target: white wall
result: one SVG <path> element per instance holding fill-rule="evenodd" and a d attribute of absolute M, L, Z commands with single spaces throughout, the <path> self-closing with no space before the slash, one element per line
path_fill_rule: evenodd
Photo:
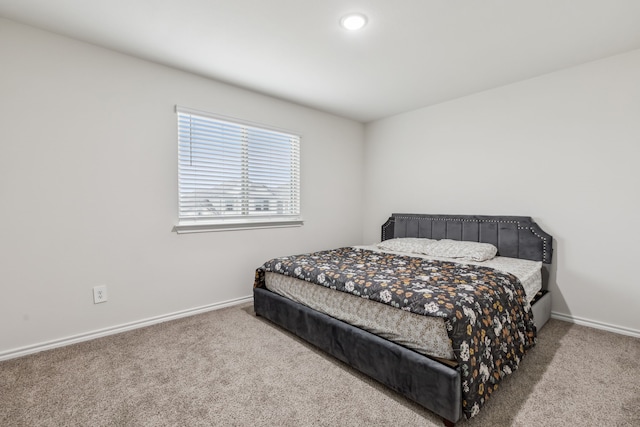
<path fill-rule="evenodd" d="M 392 212 L 530 215 L 555 238 L 557 274 L 553 286 L 553 311 L 558 315 L 570 316 L 640 334 L 640 288 L 636 270 L 639 257 L 640 228 L 638 224 L 640 196 L 640 50 L 628 53 L 371 123 L 366 126 L 364 237 L 366 242 L 378 240 L 378 227 Z"/>
<path fill-rule="evenodd" d="M 0 241 L 0 355 L 15 354 L 18 349 L 152 317 L 240 298 L 251 295 L 255 268 L 275 256 L 361 243 L 363 151 L 364 126 L 359 123 L 258 94 L 11 22 L 0 18 Z M 177 220 L 177 175 L 176 104 L 301 132 L 302 212 L 306 221 L 304 227 L 179 235 L 171 231 Z M 108 285 L 109 302 L 93 305 L 92 286 Z"/>

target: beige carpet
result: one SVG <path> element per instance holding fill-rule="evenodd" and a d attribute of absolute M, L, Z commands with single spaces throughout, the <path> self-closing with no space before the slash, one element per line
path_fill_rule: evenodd
<path fill-rule="evenodd" d="M 442 426 L 439 418 L 253 314 L 251 304 L 229 308 L 0 363 L 0 426 L 369 426 Z M 552 320 L 539 334 L 539 344 L 525 359 L 519 370 L 506 380 L 477 417 L 457 424 L 464 426 L 640 426 L 640 340 Z"/>

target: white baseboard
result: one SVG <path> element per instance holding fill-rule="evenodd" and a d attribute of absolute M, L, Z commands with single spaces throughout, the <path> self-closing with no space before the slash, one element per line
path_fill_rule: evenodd
<path fill-rule="evenodd" d="M 23 347 L 0 352 L 0 361 L 11 359 L 51 349 L 65 346 L 106 336 L 115 334 L 160 323 L 207 312 L 252 301 L 254 296 L 248 296 L 235 299 L 171 313 L 102 329 L 88 332 L 59 339 Z"/>
<path fill-rule="evenodd" d="M 607 331 L 619 334 L 640 338 L 640 331 L 629 328 L 619 326 L 591 320 L 579 317 L 555 312 L 551 312 L 551 318 L 593 328 Z"/>
<path fill-rule="evenodd" d="M 252 295 L 235 299 L 171 313 L 128 323 L 46 342 L 0 352 L 0 361 L 7 360 L 51 349 L 65 346 L 127 331 L 202 313 L 253 301 Z M 640 331 L 628 328 L 556 312 L 551 312 L 551 318 L 624 335 L 640 338 Z"/>

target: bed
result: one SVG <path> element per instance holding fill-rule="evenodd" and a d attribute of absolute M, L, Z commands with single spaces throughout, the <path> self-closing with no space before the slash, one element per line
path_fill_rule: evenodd
<path fill-rule="evenodd" d="M 276 293 L 264 285 L 266 273 L 281 276 L 297 276 L 293 272 L 277 271 L 272 267 L 285 268 L 291 258 L 284 257 L 257 269 L 254 291 L 254 305 L 255 313 L 282 327 L 442 417 L 446 425 L 453 425 L 463 417 L 473 416 L 480 409 L 470 405 L 471 399 L 477 397 L 477 387 L 469 392 L 470 362 L 467 358 L 460 359 L 460 347 L 454 339 L 450 340 L 456 350 L 454 357 L 421 351 L 419 346 L 386 335 L 361 325 L 357 326 L 290 298 L 286 292 Z M 518 325 L 519 331 L 512 330 L 514 339 L 505 335 L 507 330 L 496 329 L 490 324 L 486 330 L 487 349 L 497 345 L 488 340 L 505 347 L 509 341 L 509 363 L 514 362 L 514 370 L 528 348 L 535 343 L 535 331 L 543 327 L 550 316 L 551 298 L 547 285 L 552 258 L 552 237 L 541 229 L 530 217 L 409 214 L 394 214 L 381 226 L 381 242 L 390 243 L 418 238 L 422 240 L 472 242 L 491 245 L 496 248 L 498 257 L 539 263 L 540 288 L 533 296 L 527 295 L 522 284 L 507 291 L 516 300 L 520 301 L 523 309 L 518 311 L 510 306 L 505 310 L 510 325 Z M 414 268 L 431 269 L 439 275 L 443 272 L 458 275 L 453 278 L 464 289 L 465 276 L 473 276 L 475 281 L 480 273 L 492 275 L 486 282 L 511 279 L 519 283 L 524 281 L 521 277 L 497 271 L 469 261 L 433 260 L 424 262 L 414 254 L 380 255 L 367 246 L 321 252 L 312 255 L 313 260 L 341 257 L 352 257 L 352 263 L 362 263 L 360 257 L 385 266 L 382 271 L 389 271 L 387 263 L 411 264 Z M 336 286 L 325 286 L 323 292 L 336 293 L 356 293 L 345 297 L 360 300 L 374 299 L 358 292 L 368 292 L 364 286 L 355 291 L 348 281 L 337 286 L 344 292 L 333 290 Z M 408 294 L 391 287 L 391 294 L 386 289 L 374 295 L 400 296 L 406 303 Z M 394 298 L 388 303 L 399 308 L 387 307 L 397 312 L 410 311 L 410 307 L 400 307 Z M 449 328 L 460 329 L 455 326 L 455 318 L 445 320 L 433 318 Z M 285 279 L 310 283 L 309 277 L 301 276 Z M 483 403 L 492 391 L 481 389 Z M 377 273 L 382 286 L 387 286 L 386 278 Z M 497 381 L 494 390 L 501 378 L 487 376 L 488 381 Z M 477 356 L 484 368 L 485 353 Z M 382 301 L 365 302 L 379 308 Z M 338 273 L 327 273 L 327 280 L 335 276 L 337 281 Z M 324 288 L 321 286 L 305 284 L 313 288 Z M 486 357 L 494 358 L 486 349 Z M 479 314 L 468 313 L 475 319 Z"/>

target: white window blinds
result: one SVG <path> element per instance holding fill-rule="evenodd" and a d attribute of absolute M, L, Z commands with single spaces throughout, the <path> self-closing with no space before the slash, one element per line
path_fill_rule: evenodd
<path fill-rule="evenodd" d="M 177 106 L 179 154 L 179 224 L 230 224 L 282 222 L 300 220 L 300 136 L 293 134 L 188 109 Z"/>

